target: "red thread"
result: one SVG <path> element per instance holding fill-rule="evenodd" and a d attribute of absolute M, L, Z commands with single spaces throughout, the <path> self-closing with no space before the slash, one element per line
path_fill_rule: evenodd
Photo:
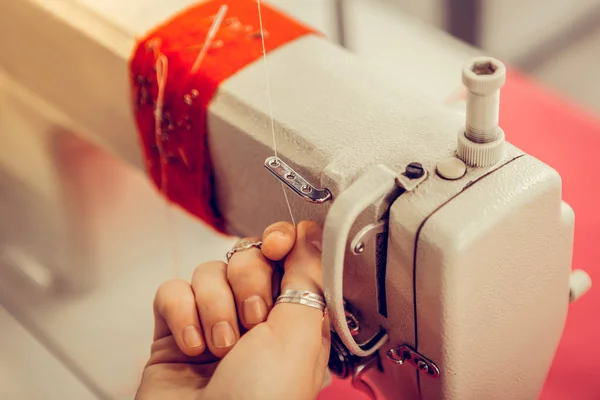
<path fill-rule="evenodd" d="M 207 141 L 207 109 L 220 83 L 251 63 L 260 60 L 262 56 L 262 48 L 256 0 L 213 0 L 191 7 L 156 29 L 138 42 L 130 63 L 132 98 L 137 126 L 147 170 L 156 187 L 172 202 L 177 204 L 219 231 L 224 232 L 224 222 L 216 204 L 212 168 Z M 265 35 L 266 52 L 271 51 L 313 31 L 287 16 L 261 2 Z M 198 70 L 192 74 L 193 66 L 203 46 L 212 23 L 222 5 L 228 5 L 227 14 L 206 53 Z M 156 127 L 155 112 L 159 88 L 156 68 L 159 57 L 163 57 L 168 68 L 163 72 L 169 75 L 161 78 L 167 82 L 162 91 L 161 126 Z"/>

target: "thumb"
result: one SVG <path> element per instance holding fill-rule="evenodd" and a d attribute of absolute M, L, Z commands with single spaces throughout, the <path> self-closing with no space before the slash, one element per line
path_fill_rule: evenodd
<path fill-rule="evenodd" d="M 328 320 L 320 310 L 300 304 L 290 303 L 278 303 L 271 311 L 267 321 L 286 350 L 286 355 L 304 367 L 314 370 L 316 363 L 320 368 L 324 359 L 325 368 L 329 350 L 329 329 Z M 288 290 L 308 291 L 323 296 L 322 284 L 321 249 L 322 231 L 318 224 L 308 221 L 301 221 L 297 227 L 296 241 L 292 250 L 287 257 L 284 264 L 284 273 L 281 283 L 281 292 Z"/>

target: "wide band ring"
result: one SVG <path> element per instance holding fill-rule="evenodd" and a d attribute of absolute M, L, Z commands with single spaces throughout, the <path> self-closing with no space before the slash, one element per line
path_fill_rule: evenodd
<path fill-rule="evenodd" d="M 317 294 L 307 291 L 288 290 L 279 295 L 276 301 L 275 305 L 282 303 L 290 303 L 299 304 L 318 309 L 322 312 L 325 312 L 326 306 L 325 299 L 321 296 Z"/>
<path fill-rule="evenodd" d="M 237 252 L 243 251 L 254 247 L 260 249 L 262 245 L 262 241 L 253 242 L 249 240 L 241 240 L 230 250 L 226 253 L 226 259 L 228 263 L 229 261 L 233 255 Z"/>

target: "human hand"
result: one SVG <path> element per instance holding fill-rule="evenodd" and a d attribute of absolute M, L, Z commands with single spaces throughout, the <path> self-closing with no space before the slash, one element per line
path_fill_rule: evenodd
<path fill-rule="evenodd" d="M 284 290 L 305 290 L 322 295 L 321 260 L 320 247 L 322 232 L 317 223 L 302 221 L 297 227 L 285 222 L 276 223 L 264 230 L 261 249 L 251 248 L 234 254 L 228 264 L 216 261 L 202 264 L 194 272 L 191 283 L 181 280 L 170 281 L 161 285 L 156 294 L 154 305 L 155 319 L 154 343 L 135 400 L 191 399 L 298 400 L 315 399 L 323 385 L 330 349 L 329 319 L 317 309 L 297 304 L 280 303 L 273 307 L 273 288 Z M 284 266 L 282 278 L 273 273 L 275 261 L 282 261 Z"/>

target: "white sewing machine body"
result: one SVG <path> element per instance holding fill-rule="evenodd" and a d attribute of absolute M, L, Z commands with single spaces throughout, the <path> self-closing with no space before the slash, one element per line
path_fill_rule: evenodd
<path fill-rule="evenodd" d="M 342 294 L 359 326 L 354 326 L 355 341 L 373 345 L 387 338 L 379 349 L 363 347 L 364 357 L 342 356 L 332 368 L 353 378 L 358 387 L 383 399 L 537 399 L 560 339 L 568 307 L 574 220 L 573 211 L 561 199 L 561 179 L 553 169 L 507 143 L 502 160 L 489 167 L 467 168 L 465 176 L 451 181 L 436 175 L 437 163 L 456 154 L 458 132 L 464 128 L 465 116 L 397 83 L 394 76 L 380 74 L 360 58 L 321 38 L 308 35 L 268 54 L 278 156 L 314 187 L 328 189 L 333 199 L 313 204 L 290 192 L 289 197 L 295 220 L 308 219 L 325 224 L 324 263 L 327 301 L 337 332 L 344 337 L 345 316 L 340 313 Z M 209 108 L 209 139 L 220 209 L 232 234 L 254 236 L 274 221 L 290 219 L 279 181 L 265 170 L 265 160 L 274 154 L 262 60 L 255 61 L 222 84 Z M 93 113 L 101 103 L 106 85 L 73 72 L 82 63 L 66 62 L 67 67 L 47 66 L 48 79 L 39 75 L 36 68 L 19 68 L 30 63 L 31 56 L 10 47 L 6 56 L 7 70 L 35 86 L 62 109 L 77 111 L 91 138 L 139 168 L 132 117 L 123 113 L 129 98 L 111 99 L 112 120 L 106 122 Z M 427 173 L 414 181 L 403 175 L 408 163 L 420 162 Z M 113 41 L 110 55 L 124 60 L 126 42 Z M 18 15 L 29 15 L 25 3 L 6 3 Z M 56 49 L 40 44 L 36 57 L 43 60 Z M 60 96 L 61 83 L 72 81 L 72 96 Z M 354 238 L 371 226 L 359 252 Z M 97 26 L 90 24 L 90 37 L 110 38 L 115 32 L 98 36 Z M 404 350 L 417 352 L 401 366 L 392 360 L 405 359 Z M 34 42 L 34 31 L 22 32 L 25 41 Z M 116 91 L 125 93 L 125 70 Z M 78 59 L 85 60 L 86 46 L 78 47 Z M 88 102 L 85 111 L 76 107 L 83 97 Z M 113 67 L 118 64 L 109 56 L 102 59 Z M 52 30 L 53 20 L 40 28 Z M 336 266 L 343 265 L 343 282 Z M 47 41 L 54 36 L 37 33 Z M 74 24 L 82 24 L 83 19 L 72 18 Z M 76 53 L 64 50 L 66 59 Z M 342 353 L 341 339 L 335 342 Z"/>
<path fill-rule="evenodd" d="M 315 205 L 290 192 L 291 207 L 296 220 L 310 219 L 325 223 L 324 268 L 330 268 L 328 260 L 345 255 L 335 254 L 327 234 L 339 234 L 339 225 L 350 222 L 352 227 L 346 248 L 343 295 L 361 323 L 357 342 L 365 342 L 382 329 L 388 332 L 389 340 L 379 351 L 386 380 L 384 394 L 390 398 L 418 398 L 419 388 L 423 399 L 537 399 L 557 348 L 566 317 L 569 295 L 574 216 L 571 208 L 561 201 L 561 179 L 553 169 L 508 144 L 504 160 L 488 168 L 470 168 L 460 180 L 445 180 L 436 174 L 436 164 L 456 153 L 456 134 L 464 124 L 464 115 L 438 105 L 412 91 L 395 86 L 392 77 L 376 76 L 351 54 L 320 38 L 307 36 L 270 54 L 269 68 L 275 108 L 277 146 L 280 158 L 315 187 L 326 188 L 333 194 L 333 201 Z M 263 64 L 256 61 L 223 84 L 209 110 L 210 147 L 215 168 L 219 203 L 232 234 L 253 235 L 272 222 L 289 218 L 278 179 L 265 177 L 264 160 L 273 154 L 269 117 L 262 81 Z M 354 185 L 353 198 L 343 198 L 349 206 L 379 189 L 371 183 L 380 178 L 388 189 L 353 222 L 345 211 L 327 214 L 339 196 Z M 388 350 L 404 345 L 409 346 L 440 368 L 437 379 L 409 365 L 398 366 L 387 357 Z M 429 175 L 415 189 L 403 193 L 395 183 L 410 162 L 420 162 Z M 365 242 L 362 254 L 354 254 L 349 243 L 362 228 L 384 220 L 388 226 Z"/>

